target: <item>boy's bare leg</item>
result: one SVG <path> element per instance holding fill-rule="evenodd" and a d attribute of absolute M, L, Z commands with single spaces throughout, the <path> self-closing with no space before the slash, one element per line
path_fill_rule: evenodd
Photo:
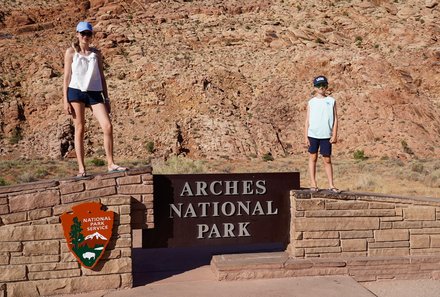
<path fill-rule="evenodd" d="M 323 156 L 324 166 L 326 174 L 328 179 L 329 187 L 330 189 L 335 188 L 333 180 L 333 170 L 332 166 L 331 157 L 329 156 Z"/>
<path fill-rule="evenodd" d="M 313 187 L 317 188 L 316 175 L 316 166 L 318 155 L 317 153 L 310 153 L 309 156 L 309 174 L 311 183 L 311 187 Z"/>

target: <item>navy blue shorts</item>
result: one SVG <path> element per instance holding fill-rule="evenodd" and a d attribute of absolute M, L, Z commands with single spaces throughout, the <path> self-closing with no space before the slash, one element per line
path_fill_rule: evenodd
<path fill-rule="evenodd" d="M 69 87 L 68 90 L 67 94 L 67 98 L 69 102 L 80 102 L 84 103 L 86 107 L 100 103 L 104 103 L 104 99 L 101 91 L 92 91 L 82 92 L 81 90 L 72 88 Z"/>
<path fill-rule="evenodd" d="M 310 137 L 308 137 L 310 144 L 308 151 L 313 154 L 317 153 L 319 148 L 319 150 L 321 155 L 324 156 L 331 156 L 332 149 L 332 145 L 330 142 L 330 138 L 326 139 L 318 139 Z"/>

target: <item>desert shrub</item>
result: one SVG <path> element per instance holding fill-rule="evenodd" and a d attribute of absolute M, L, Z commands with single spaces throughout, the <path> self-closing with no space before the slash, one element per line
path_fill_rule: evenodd
<path fill-rule="evenodd" d="M 23 138 L 21 128 L 17 127 L 14 130 L 12 135 L 10 139 L 9 140 L 10 144 L 17 144 Z"/>
<path fill-rule="evenodd" d="M 163 163 L 158 164 L 154 164 L 153 168 L 155 175 L 156 173 L 165 174 L 173 174 L 194 173 L 201 173 L 205 171 L 204 165 L 202 161 L 198 160 L 194 160 L 181 156 L 172 156 L 167 160 Z"/>
<path fill-rule="evenodd" d="M 423 164 L 419 163 L 413 163 L 411 167 L 411 169 L 413 172 L 422 173 L 424 172 L 424 168 Z"/>
<path fill-rule="evenodd" d="M 222 168 L 221 172 L 226 173 L 231 173 L 233 169 L 233 167 L 229 165 L 227 166 L 226 166 L 223 168 Z"/>
<path fill-rule="evenodd" d="M 428 186 L 434 188 L 440 188 L 440 170 L 436 170 L 432 172 L 424 178 L 423 183 Z"/>
<path fill-rule="evenodd" d="M 365 156 L 364 150 L 356 150 L 353 154 L 354 159 L 357 160 L 364 160 L 368 158 L 368 157 Z"/>
<path fill-rule="evenodd" d="M 103 148 L 99 148 L 95 150 L 94 155 L 99 156 L 105 156 L 106 152 L 105 154 L 105 149 Z"/>
<path fill-rule="evenodd" d="M 148 141 L 145 145 L 145 147 L 148 153 L 150 153 L 150 154 L 154 152 L 155 150 L 154 146 L 154 142 L 152 141 Z"/>
<path fill-rule="evenodd" d="M 94 158 L 90 160 L 89 163 L 94 165 L 95 166 L 103 166 L 105 165 L 105 161 L 99 158 Z"/>
<path fill-rule="evenodd" d="M 43 178 L 47 176 L 48 174 L 49 176 L 49 172 L 46 169 L 42 168 L 40 168 L 35 171 L 35 176 L 38 178 Z"/>
<path fill-rule="evenodd" d="M 362 44 L 363 38 L 360 36 L 356 36 L 355 41 L 356 46 L 360 47 Z"/>
<path fill-rule="evenodd" d="M 2 160 L 4 161 L 0 161 L 0 170 L 3 172 L 10 169 L 15 167 L 17 162 L 13 160 Z"/>
<path fill-rule="evenodd" d="M 30 172 L 25 172 L 23 173 L 17 177 L 17 182 L 20 183 L 26 183 L 33 182 L 38 180 L 34 174 Z"/>
<path fill-rule="evenodd" d="M 377 183 L 373 178 L 371 175 L 362 175 L 361 177 L 360 175 L 355 183 L 354 188 L 356 190 L 374 190 L 375 186 L 376 188 Z"/>
<path fill-rule="evenodd" d="M 412 154 L 410 155 L 414 154 L 414 153 L 411 148 L 410 148 L 405 140 L 402 140 L 401 143 L 403 151 L 408 154 Z"/>
<path fill-rule="evenodd" d="M 273 161 L 274 159 L 271 153 L 269 153 L 271 152 L 267 153 L 262 156 L 262 160 L 267 162 L 268 161 Z"/>
<path fill-rule="evenodd" d="M 0 177 L 0 186 L 4 186 L 8 185 L 8 184 L 4 178 Z"/>
<path fill-rule="evenodd" d="M 393 159 L 393 163 L 392 161 L 393 165 L 395 165 L 401 167 L 402 167 L 406 164 L 400 159 Z"/>
<path fill-rule="evenodd" d="M 419 181 L 423 180 L 423 176 L 416 172 L 406 173 L 406 178 L 407 180 L 419 182 Z"/>

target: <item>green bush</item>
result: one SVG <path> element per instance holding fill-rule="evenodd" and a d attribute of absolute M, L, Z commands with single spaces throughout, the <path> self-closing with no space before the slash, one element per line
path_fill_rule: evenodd
<path fill-rule="evenodd" d="M 356 36 L 355 41 L 356 46 L 360 47 L 362 46 L 362 42 L 363 40 L 361 36 Z"/>
<path fill-rule="evenodd" d="M 154 146 L 154 142 L 152 141 L 148 141 L 145 146 L 148 153 L 150 153 L 150 154 L 154 152 L 155 150 Z"/>
<path fill-rule="evenodd" d="M 357 160 L 364 160 L 368 158 L 368 157 L 365 156 L 364 150 L 356 150 L 353 154 L 354 159 Z"/>
<path fill-rule="evenodd" d="M 94 158 L 89 161 L 90 163 L 90 164 L 96 165 L 94 166 L 103 166 L 105 165 L 105 161 L 99 158 Z"/>
<path fill-rule="evenodd" d="M 49 175 L 49 173 L 46 169 L 42 168 L 38 169 L 35 172 L 35 176 L 38 178 L 43 178 Z"/>
<path fill-rule="evenodd" d="M 271 153 L 267 153 L 262 156 L 263 161 L 273 161 L 274 159 Z"/>
<path fill-rule="evenodd" d="M 0 177 L 0 186 L 4 186 L 8 185 L 8 184 L 4 178 Z"/>

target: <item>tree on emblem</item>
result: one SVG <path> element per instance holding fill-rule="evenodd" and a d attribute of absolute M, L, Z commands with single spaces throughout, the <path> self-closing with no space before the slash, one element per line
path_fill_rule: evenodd
<path fill-rule="evenodd" d="M 78 245 L 83 241 L 84 241 L 84 236 L 82 233 L 81 223 L 76 216 L 74 219 L 73 217 L 73 223 L 71 227 L 70 236 L 71 242 L 74 246 L 74 249 L 78 249 Z"/>

